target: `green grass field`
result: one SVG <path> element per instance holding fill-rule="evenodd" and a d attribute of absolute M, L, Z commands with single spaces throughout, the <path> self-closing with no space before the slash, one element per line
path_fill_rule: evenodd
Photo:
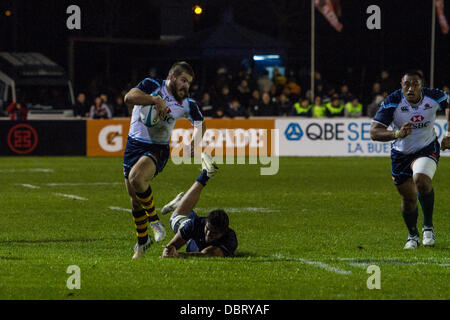
<path fill-rule="evenodd" d="M 221 165 L 219 173 L 208 183 L 197 206 L 198 215 L 206 215 L 208 209 L 220 207 L 229 212 L 231 226 L 237 233 L 239 244 L 235 258 L 179 259 L 161 259 L 162 246 L 172 238 L 167 216 L 160 216 L 168 231 L 168 237 L 161 243 L 155 244 L 140 261 L 131 260 L 136 239 L 131 214 L 118 208 L 129 208 L 129 200 L 124 187 L 120 158 L 87 158 L 81 157 L 0 158 L 0 299 L 186 299 L 190 300 L 241 299 L 450 299 L 450 159 L 442 158 L 434 182 L 436 198 L 434 220 L 437 241 L 436 248 L 420 248 L 414 251 L 403 250 L 407 235 L 400 211 L 400 199 L 390 178 L 390 163 L 388 158 L 280 158 L 280 171 L 275 176 L 260 176 L 260 165 Z M 157 207 L 161 207 L 178 193 L 187 189 L 199 174 L 199 165 L 175 165 L 169 161 L 167 167 L 152 183 Z M 70 290 L 65 286 L 69 275 L 66 271 L 69 265 L 78 265 L 81 271 L 81 290 Z M 381 271 L 381 289 L 368 290 L 368 265 L 378 265 Z M 77 200 L 63 195 L 76 195 Z M 423 221 L 420 212 L 419 229 Z"/>

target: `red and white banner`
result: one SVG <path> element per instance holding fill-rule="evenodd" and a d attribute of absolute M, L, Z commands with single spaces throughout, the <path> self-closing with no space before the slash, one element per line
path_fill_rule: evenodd
<path fill-rule="evenodd" d="M 445 15 L 444 12 L 444 1 L 442 0 L 435 0 L 437 14 L 442 33 L 444 34 L 448 34 L 449 30 L 449 26 Z"/>
<path fill-rule="evenodd" d="M 332 3 L 331 0 L 315 0 L 315 6 L 322 14 L 328 21 L 338 32 L 342 31 L 343 25 L 340 23 L 336 14 Z"/>

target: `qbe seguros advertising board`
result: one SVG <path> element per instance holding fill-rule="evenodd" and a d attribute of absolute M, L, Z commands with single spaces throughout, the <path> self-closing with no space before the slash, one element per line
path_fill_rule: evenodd
<path fill-rule="evenodd" d="M 279 156 L 390 156 L 391 142 L 377 142 L 372 140 L 370 136 L 370 128 L 372 120 L 368 118 L 346 119 L 334 119 L 288 118 L 275 120 L 275 126 L 279 131 Z M 434 125 L 436 134 L 440 142 L 447 129 L 447 124 L 445 119 L 438 119 Z M 441 156 L 450 156 L 450 151 L 441 152 Z"/>

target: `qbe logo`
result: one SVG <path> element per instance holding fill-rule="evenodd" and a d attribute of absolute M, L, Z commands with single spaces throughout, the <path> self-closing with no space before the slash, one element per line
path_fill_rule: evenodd
<path fill-rule="evenodd" d="M 332 140 L 344 140 L 343 136 L 345 132 L 344 123 L 312 122 L 304 124 L 303 128 L 297 123 L 293 122 L 288 125 L 284 132 L 286 139 L 290 141 L 297 141 L 301 140 L 304 136 L 309 140 L 315 141 L 318 140 L 323 140 L 327 141 Z"/>
<path fill-rule="evenodd" d="M 303 131 L 301 127 L 298 123 L 290 123 L 287 127 L 284 133 L 287 140 L 294 141 L 300 141 L 303 135 Z"/>
<path fill-rule="evenodd" d="M 32 152 L 36 148 L 38 141 L 38 135 L 35 129 L 31 126 L 27 124 L 17 124 L 9 130 L 7 141 L 10 149 L 17 154 L 27 154 Z"/>

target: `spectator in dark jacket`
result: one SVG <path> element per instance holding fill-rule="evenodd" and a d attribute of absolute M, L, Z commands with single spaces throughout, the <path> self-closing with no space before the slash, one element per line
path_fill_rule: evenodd
<path fill-rule="evenodd" d="M 210 94 L 208 92 L 204 92 L 202 97 L 200 101 L 201 112 L 203 116 L 208 117 L 212 117 L 214 114 L 214 109 Z"/>
<path fill-rule="evenodd" d="M 232 97 L 228 86 L 224 86 L 221 90 L 220 94 L 217 97 L 217 108 L 222 108 L 220 109 L 225 110 L 227 109 L 229 104 L 231 101 Z"/>
<path fill-rule="evenodd" d="M 240 117 L 246 116 L 246 113 L 244 109 L 241 105 L 238 99 L 232 99 L 232 100 L 229 106 L 225 113 L 226 115 L 227 116 L 231 118 Z"/>
<path fill-rule="evenodd" d="M 282 116 L 286 116 L 290 115 L 292 108 L 292 104 L 289 99 L 287 95 L 283 93 L 281 93 L 278 99 L 277 98 L 278 102 L 279 115 Z"/>
<path fill-rule="evenodd" d="M 86 97 L 85 93 L 81 92 L 77 95 L 76 101 L 72 108 L 73 108 L 73 111 L 74 117 L 80 118 L 89 116 L 89 109 L 88 105 L 86 101 Z"/>
<path fill-rule="evenodd" d="M 214 109 L 213 118 L 221 118 L 225 117 L 225 113 L 223 109 L 220 107 L 216 108 L 218 109 Z"/>
<path fill-rule="evenodd" d="M 242 105 L 246 107 L 248 107 L 251 96 L 251 91 L 248 85 L 248 81 L 246 79 L 242 79 L 239 85 L 237 86 L 236 91 L 237 97 Z"/>
<path fill-rule="evenodd" d="M 114 109 L 114 116 L 117 117 L 129 117 L 129 110 L 128 106 L 124 103 L 123 97 L 120 95 L 118 96 L 117 96 L 115 100 L 115 104 L 113 105 Z"/>
<path fill-rule="evenodd" d="M 265 92 L 262 94 L 259 114 L 256 115 L 263 116 L 274 116 L 278 115 L 278 111 L 276 105 L 273 103 L 269 93 Z"/>
<path fill-rule="evenodd" d="M 354 98 L 352 93 L 349 90 L 348 86 L 345 84 L 343 84 L 340 89 L 339 97 L 341 101 L 341 104 L 345 104 L 344 105 L 348 102 L 351 102 L 353 99 Z"/>
<path fill-rule="evenodd" d="M 380 77 L 378 82 L 380 83 L 381 91 L 384 92 L 384 91 L 388 92 L 392 92 L 397 86 L 397 85 L 390 76 L 387 70 L 382 70 L 380 74 Z"/>
<path fill-rule="evenodd" d="M 260 97 L 260 93 L 258 89 L 255 89 L 252 91 L 252 95 L 250 101 L 249 99 L 249 104 L 248 113 L 251 115 L 257 115 L 259 112 L 260 107 L 261 103 Z"/>

